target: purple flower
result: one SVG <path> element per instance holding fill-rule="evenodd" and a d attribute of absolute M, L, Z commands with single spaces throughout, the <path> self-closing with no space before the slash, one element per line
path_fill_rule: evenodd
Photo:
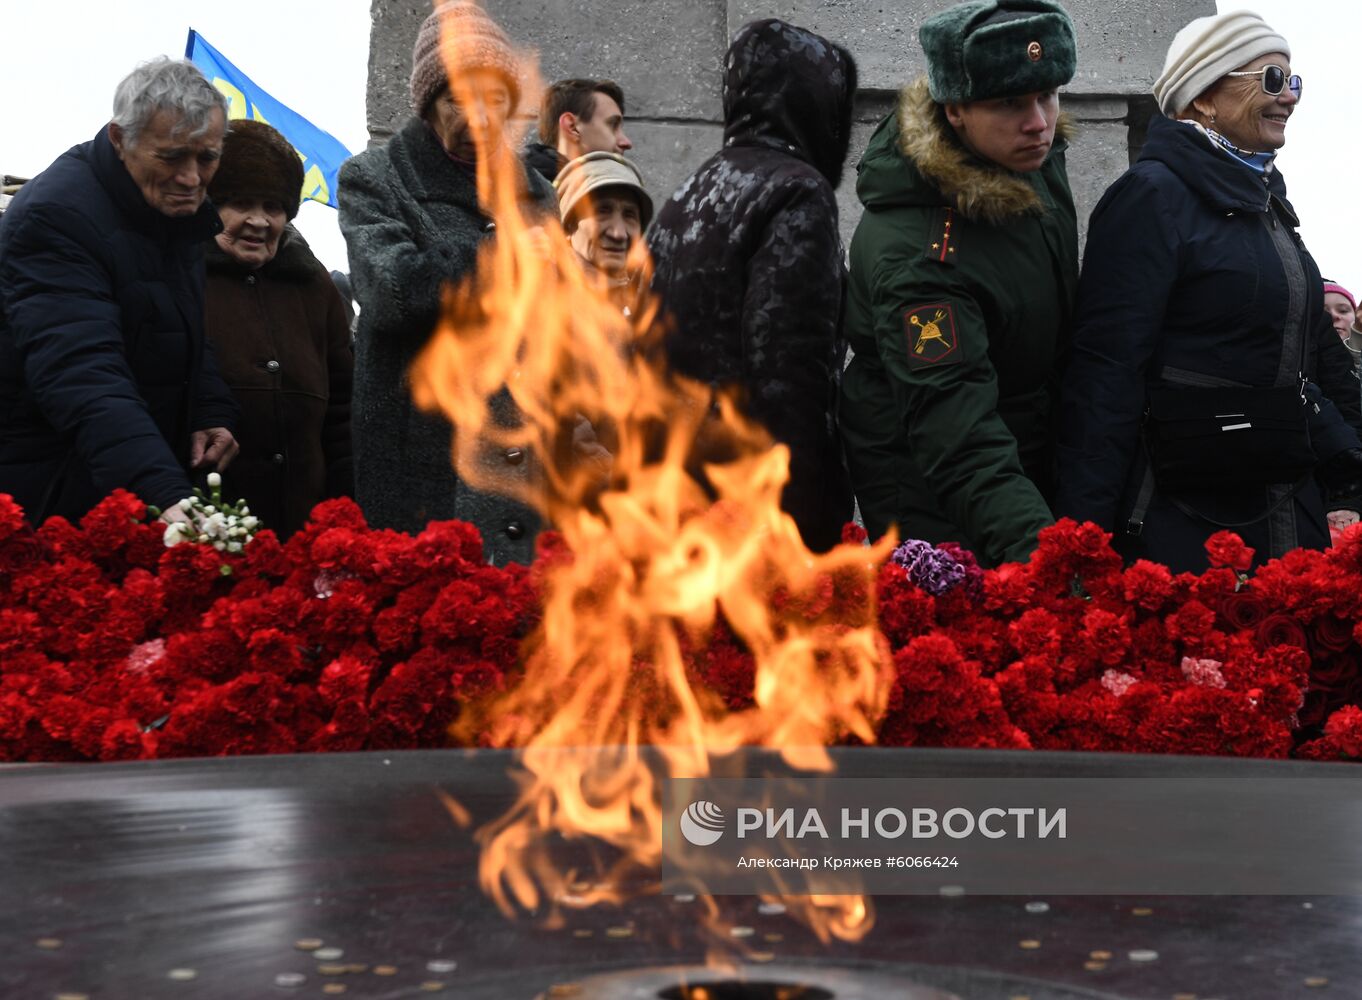
<path fill-rule="evenodd" d="M 914 539 L 908 539 L 898 546 L 891 555 L 891 561 L 905 568 L 909 578 L 915 585 L 933 596 L 940 596 L 965 581 L 967 574 L 966 569 L 956 559 L 925 541 Z"/>

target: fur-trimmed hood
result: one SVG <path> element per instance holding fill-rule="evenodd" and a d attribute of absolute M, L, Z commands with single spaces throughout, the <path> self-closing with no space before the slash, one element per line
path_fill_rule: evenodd
<path fill-rule="evenodd" d="M 872 137 L 858 168 L 857 195 L 867 207 L 894 205 L 950 205 L 968 219 L 994 224 L 1043 211 L 1043 203 L 1027 175 L 1015 173 L 975 157 L 960 144 L 939 105 L 932 100 L 925 76 L 902 89 L 896 113 L 886 118 Z M 1075 130 L 1069 116 L 1061 113 L 1051 158 L 1065 150 Z"/>

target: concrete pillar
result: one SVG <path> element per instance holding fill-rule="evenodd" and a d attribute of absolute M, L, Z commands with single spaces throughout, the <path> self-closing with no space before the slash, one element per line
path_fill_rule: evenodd
<path fill-rule="evenodd" d="M 858 59 L 861 86 L 851 159 L 853 167 L 876 121 L 891 109 L 897 89 L 925 71 L 916 33 L 924 18 L 951 5 L 951 0 L 497 0 L 485 0 L 488 11 L 518 43 L 539 50 L 544 81 L 571 76 L 606 77 L 618 81 L 625 91 L 627 129 L 636 146 L 633 155 L 659 204 L 721 144 L 721 69 L 729 38 L 744 22 L 761 17 L 779 17 L 809 28 L 847 47 Z M 1079 37 L 1079 72 L 1063 93 L 1063 105 L 1080 127 L 1068 161 L 1082 229 L 1100 194 L 1126 167 L 1139 146 L 1153 105 L 1149 93 L 1173 34 L 1190 19 L 1215 12 L 1215 0 L 1066 0 Z M 373 0 L 367 113 L 371 142 L 384 142 L 409 114 L 407 85 L 415 34 L 432 5 L 418 0 Z M 848 240 L 861 211 L 854 194 L 855 169 L 847 170 L 839 193 L 844 237 Z M 521 104 L 523 113 L 534 114 L 538 97 L 528 93 Z"/>

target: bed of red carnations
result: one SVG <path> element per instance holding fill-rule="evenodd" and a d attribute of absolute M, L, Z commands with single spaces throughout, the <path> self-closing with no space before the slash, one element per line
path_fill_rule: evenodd
<path fill-rule="evenodd" d="M 516 683 L 522 642 L 538 626 L 543 567 L 571 557 L 555 534 L 544 535 L 535 565 L 488 566 L 475 528 L 460 522 L 434 522 L 417 537 L 369 529 L 352 501 L 319 505 L 308 527 L 282 545 L 266 530 L 236 555 L 193 543 L 167 547 L 140 500 L 117 491 L 75 525 L 55 517 L 34 531 L 8 496 L 0 495 L 0 761 L 64 761 L 448 746 L 460 709 Z M 878 571 L 878 616 L 892 651 L 895 681 L 877 741 L 888 746 L 1021 748 L 1347 759 L 1362 758 L 1362 528 L 1348 532 L 1329 552 L 1299 551 L 1247 573 L 1253 553 L 1227 532 L 1207 543 L 1212 568 L 1197 576 L 1142 562 L 1125 568 L 1100 528 L 1064 521 L 1044 532 L 1033 560 L 984 571 L 955 546 L 907 542 Z M 739 709 L 750 703 L 755 665 L 723 626 L 688 652 L 693 678 Z M 789 600 L 786 612 L 835 620 L 844 583 L 829 578 L 816 599 Z M 864 538 L 848 525 L 847 541 Z"/>

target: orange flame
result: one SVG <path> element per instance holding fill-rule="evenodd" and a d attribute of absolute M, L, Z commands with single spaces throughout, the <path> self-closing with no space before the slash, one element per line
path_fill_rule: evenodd
<path fill-rule="evenodd" d="M 708 775 L 712 758 L 745 747 L 776 747 L 789 765 L 808 770 L 831 770 L 825 746 L 852 737 L 871 743 L 893 679 L 874 611 L 874 570 L 894 542 L 887 538 L 874 550 L 845 545 L 821 556 L 810 553 L 778 503 L 788 476 L 788 450 L 745 419 L 726 395 L 713 406 L 709 389 L 668 375 L 657 361 L 652 305 L 627 317 L 571 249 L 551 209 L 531 203 L 513 144 L 474 122 L 480 201 L 496 225 L 496 237 L 480 247 L 475 276 L 447 294 L 443 321 L 410 373 L 417 404 L 444 412 L 456 427 L 453 451 L 459 474 L 475 488 L 498 491 L 537 507 L 563 537 L 571 554 L 546 568 L 543 626 L 528 644 L 523 682 L 499 699 L 464 713 L 458 733 L 467 740 L 489 732 L 492 745 L 518 748 L 526 774 L 518 801 L 508 814 L 482 832 L 481 885 L 508 914 L 549 904 L 551 922 L 560 918 L 559 907 L 617 901 L 661 862 L 662 838 L 657 776 L 642 748 L 653 747 L 671 777 Z M 722 618 L 757 662 L 750 707 L 732 710 L 688 672 L 683 649 L 700 644 Z M 785 900 L 821 937 L 857 938 L 868 930 L 873 918 L 864 898 L 801 895 Z M 554 839 L 592 838 L 611 847 L 612 860 L 585 874 L 561 868 L 549 847 Z M 610 433 L 610 469 L 572 460 L 571 433 L 583 419 Z M 543 472 L 528 484 L 499 477 L 487 448 L 524 448 Z M 458 70 L 465 60 L 453 22 L 447 24 L 442 46 L 455 98 L 465 107 L 473 97 Z M 860 596 L 838 620 L 808 609 L 833 585 Z M 725 459 L 703 466 L 712 495 L 696 480 L 694 455 L 721 440 Z M 520 419 L 509 421 L 497 395 L 513 400 Z M 646 249 L 630 260 L 647 274 Z"/>

